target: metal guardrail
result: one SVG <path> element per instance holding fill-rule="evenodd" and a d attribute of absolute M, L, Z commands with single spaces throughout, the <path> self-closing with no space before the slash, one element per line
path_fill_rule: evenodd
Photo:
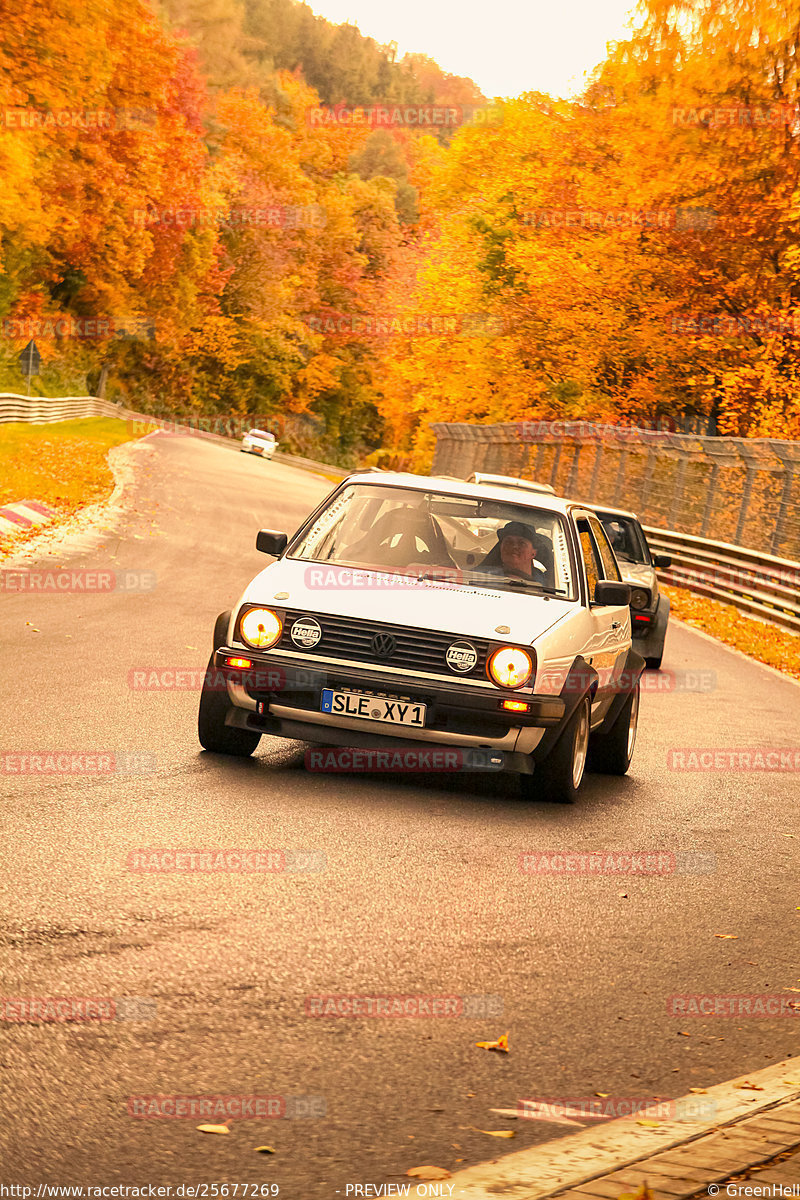
<path fill-rule="evenodd" d="M 734 606 L 740 612 L 769 621 L 795 633 L 800 633 L 800 563 L 734 545 L 680 533 L 644 526 L 650 546 L 655 552 L 669 554 L 673 560 L 671 567 L 657 571 L 660 579 L 664 582 Z"/>
<path fill-rule="evenodd" d="M 0 423 L 20 422 L 42 424 L 95 416 L 104 416 L 115 417 L 132 415 L 114 403 L 94 397 L 75 397 L 53 398 L 0 393 Z"/>

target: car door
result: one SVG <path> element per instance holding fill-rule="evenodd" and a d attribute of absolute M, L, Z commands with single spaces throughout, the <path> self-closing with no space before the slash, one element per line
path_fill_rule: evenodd
<path fill-rule="evenodd" d="M 600 578 L 621 581 L 620 572 L 607 538 L 597 517 L 588 511 L 577 510 L 574 514 L 588 587 L 590 626 L 590 639 L 583 656 L 598 673 L 599 684 L 593 707 L 592 720 L 593 726 L 603 718 L 616 692 L 617 681 L 624 668 L 630 637 L 630 618 L 628 605 L 616 606 L 595 605 L 593 601 L 595 585 Z"/>

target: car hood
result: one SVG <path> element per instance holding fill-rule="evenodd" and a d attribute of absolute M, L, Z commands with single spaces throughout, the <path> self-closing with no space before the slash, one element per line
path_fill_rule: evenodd
<path fill-rule="evenodd" d="M 577 611 L 577 602 L 529 594 L 521 594 L 438 581 L 420 581 L 379 572 L 285 559 L 271 564 L 252 580 L 239 601 L 280 608 L 299 609 L 313 613 L 345 616 L 371 621 L 487 638 L 529 644 L 564 617 Z M 508 626 L 509 633 L 498 634 L 497 626 Z"/>

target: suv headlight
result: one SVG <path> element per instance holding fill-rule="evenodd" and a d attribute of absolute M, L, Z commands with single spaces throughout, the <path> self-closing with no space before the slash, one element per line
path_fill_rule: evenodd
<path fill-rule="evenodd" d="M 533 659 L 530 653 L 518 647 L 502 647 L 492 653 L 487 664 L 487 672 L 494 683 L 501 687 L 515 689 L 520 687 L 529 681 L 534 669 Z"/>
<path fill-rule="evenodd" d="M 641 610 L 647 608 L 650 602 L 650 595 L 647 590 L 640 588 L 633 588 L 631 592 L 630 607 L 637 610 Z"/>
<path fill-rule="evenodd" d="M 281 618 L 272 610 L 254 607 L 245 611 L 239 622 L 239 629 L 243 641 L 254 648 L 267 649 L 275 645 L 282 635 L 283 624 Z"/>

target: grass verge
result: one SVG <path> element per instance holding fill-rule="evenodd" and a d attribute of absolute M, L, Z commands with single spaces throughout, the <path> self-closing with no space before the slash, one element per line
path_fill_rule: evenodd
<path fill-rule="evenodd" d="M 22 500 L 37 500 L 54 508 L 59 518 L 69 517 L 87 505 L 106 499 L 112 493 L 114 480 L 106 458 L 110 449 L 133 439 L 130 426 L 124 421 L 113 418 L 84 418 L 43 425 L 20 423 L 0 424 L 0 505 Z M 26 533 L 0 535 L 0 554 L 26 541 Z M 40 531 L 41 527 L 27 533 Z"/>
<path fill-rule="evenodd" d="M 662 591 L 670 598 L 671 614 L 680 620 L 711 635 L 720 641 L 796 679 L 800 679 L 800 636 L 776 626 L 744 615 L 731 605 L 696 595 L 685 589 L 660 585 Z"/>

